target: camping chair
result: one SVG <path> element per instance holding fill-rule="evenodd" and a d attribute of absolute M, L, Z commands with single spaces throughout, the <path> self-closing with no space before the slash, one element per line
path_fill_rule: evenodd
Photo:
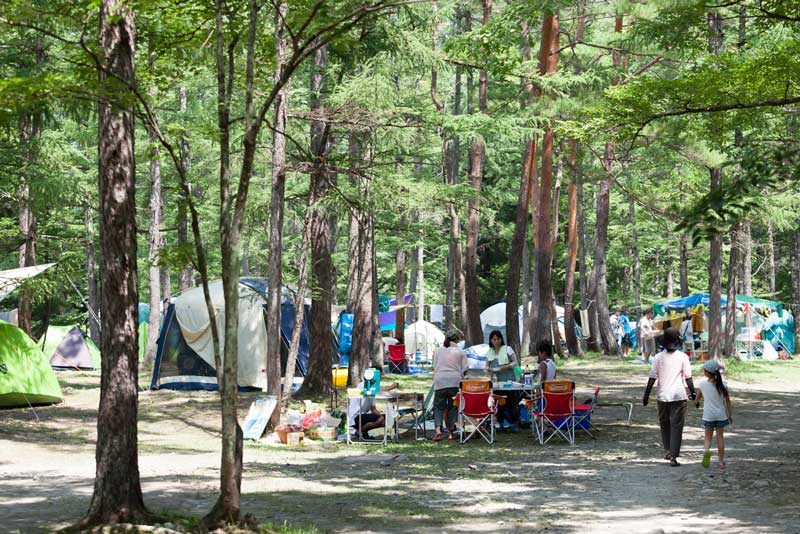
<path fill-rule="evenodd" d="M 598 400 L 599 394 L 601 388 L 597 387 L 592 396 L 587 403 L 577 404 L 574 407 L 574 419 L 573 424 L 575 428 L 579 428 L 582 430 L 594 440 L 595 436 L 589 430 L 597 430 L 591 422 L 591 417 Z"/>
<path fill-rule="evenodd" d="M 405 345 L 403 344 L 388 345 L 389 361 L 389 372 L 394 373 L 405 374 L 408 368 L 405 353 Z"/>
<path fill-rule="evenodd" d="M 459 423 L 461 430 L 460 443 L 464 443 L 477 434 L 486 440 L 488 444 L 493 444 L 495 439 L 495 418 L 497 410 L 497 400 L 492 393 L 492 383 L 487 380 L 465 380 L 460 383 L 458 397 Z M 473 425 L 474 429 L 468 434 L 466 430 L 467 423 Z"/>
<path fill-rule="evenodd" d="M 574 420 L 575 410 L 574 395 L 575 385 L 573 381 L 554 380 L 545 382 L 543 385 L 541 409 L 534 411 L 534 430 L 541 445 L 545 444 L 557 435 L 569 443 L 574 445 Z M 546 435 L 547 430 L 551 432 Z"/>
<path fill-rule="evenodd" d="M 399 409 L 396 414 L 395 425 L 395 435 L 399 435 L 400 426 L 407 429 L 413 428 L 415 432 L 415 439 L 419 441 L 421 431 L 423 439 L 427 439 L 427 434 L 426 421 L 432 419 L 432 412 L 434 396 L 434 389 L 432 385 L 427 394 L 422 398 L 422 394 L 418 394 L 418 400 L 422 399 L 421 409 L 417 410 L 417 404 Z"/>

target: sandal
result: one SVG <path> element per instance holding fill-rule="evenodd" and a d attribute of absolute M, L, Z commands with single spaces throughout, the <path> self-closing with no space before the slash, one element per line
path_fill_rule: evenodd
<path fill-rule="evenodd" d="M 671 452 L 666 452 L 666 453 L 664 457 L 665 460 L 672 460 L 673 458 Z"/>
<path fill-rule="evenodd" d="M 676 458 L 672 457 L 670 459 L 670 465 L 671 467 L 675 467 L 680 466 L 680 464 L 677 460 Z"/>
<path fill-rule="evenodd" d="M 451 431 L 450 431 L 447 439 L 450 441 L 455 440 L 456 438 L 455 432 Z"/>
<path fill-rule="evenodd" d="M 442 433 L 439 431 L 438 431 L 434 434 L 433 439 L 433 441 L 436 442 L 440 441 L 442 438 Z"/>
<path fill-rule="evenodd" d="M 708 468 L 710 465 L 711 454 L 712 454 L 710 450 L 706 450 L 702 458 L 702 462 L 701 463 L 704 468 Z"/>
<path fill-rule="evenodd" d="M 719 464 L 719 469 L 725 469 L 726 467 L 726 462 L 724 461 L 720 461 Z"/>

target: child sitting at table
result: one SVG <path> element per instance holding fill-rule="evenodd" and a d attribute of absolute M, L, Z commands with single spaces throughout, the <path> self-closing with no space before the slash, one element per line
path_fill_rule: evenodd
<path fill-rule="evenodd" d="M 369 438 L 368 432 L 373 429 L 385 427 L 385 415 L 376 408 L 375 396 L 364 396 L 350 399 L 348 407 L 348 420 L 352 422 L 349 430 L 355 433 L 356 435 L 366 439 Z M 393 382 L 380 391 L 388 391 L 398 388 L 398 382 Z M 364 386 L 363 380 L 357 385 L 357 389 L 363 390 Z"/>

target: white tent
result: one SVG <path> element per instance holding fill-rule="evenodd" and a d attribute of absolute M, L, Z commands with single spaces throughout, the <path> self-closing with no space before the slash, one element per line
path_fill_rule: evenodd
<path fill-rule="evenodd" d="M 506 317 L 506 302 L 499 302 L 487 308 L 481 312 L 480 317 L 484 340 L 484 343 L 489 343 L 489 335 L 494 330 L 499 330 L 507 342 Z M 559 321 L 559 333 L 562 339 L 564 339 L 564 308 L 560 306 L 556 305 L 557 316 Z M 519 332 L 521 336 L 523 329 L 523 307 L 519 306 L 518 310 Z M 527 307 L 530 309 L 530 302 Z"/>
<path fill-rule="evenodd" d="M 35 276 L 55 265 L 55 263 L 51 263 L 2 271 L 0 271 L 0 302 L 12 292 L 28 278 Z"/>
<path fill-rule="evenodd" d="M 406 352 L 412 354 L 418 350 L 422 352 L 423 357 L 427 359 L 431 359 L 435 349 L 443 345 L 445 337 L 442 331 L 434 325 L 424 320 L 420 320 L 407 326 L 404 333 Z"/>
<path fill-rule="evenodd" d="M 238 385 L 267 389 L 267 377 L 263 356 L 267 351 L 267 335 L 263 312 L 264 298 L 245 284 L 239 284 L 238 364 Z M 212 338 L 209 319 L 202 286 L 186 291 L 173 300 L 175 315 L 186 343 L 208 364 L 215 368 Z M 221 280 L 209 283 L 209 289 L 215 312 L 220 340 L 220 350 L 224 355 L 224 298 Z"/>

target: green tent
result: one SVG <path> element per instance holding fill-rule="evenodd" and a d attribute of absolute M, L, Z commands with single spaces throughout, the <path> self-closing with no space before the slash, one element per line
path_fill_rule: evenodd
<path fill-rule="evenodd" d="M 100 351 L 92 340 L 82 330 L 74 326 L 65 326 L 49 325 L 45 335 L 40 340 L 38 345 L 53 367 L 67 369 L 101 369 L 101 358 Z"/>
<path fill-rule="evenodd" d="M 11 407 L 62 402 L 63 396 L 57 378 L 46 357 L 32 340 L 21 329 L 0 320 L 0 407 Z"/>
<path fill-rule="evenodd" d="M 92 369 L 99 370 L 101 366 L 101 352 L 94 342 L 83 331 L 73 326 L 64 326 L 50 325 L 46 333 L 40 340 L 38 344 L 42 351 L 48 358 L 54 367 L 64 369 Z M 138 325 L 139 337 L 138 358 L 140 362 L 144 360 L 146 352 L 148 323 L 143 322 Z"/>

